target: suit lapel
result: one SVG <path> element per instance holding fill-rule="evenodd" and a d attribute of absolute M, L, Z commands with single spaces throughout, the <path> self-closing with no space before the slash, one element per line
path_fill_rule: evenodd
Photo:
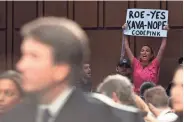
<path fill-rule="evenodd" d="M 81 111 L 79 110 L 81 105 L 84 104 L 85 104 L 85 100 L 84 96 L 83 96 L 81 91 L 77 90 L 74 90 L 70 96 L 69 97 L 65 104 L 61 109 L 57 117 L 56 118 L 55 122 L 75 122 L 77 121 L 76 118 L 82 118 L 82 114 L 80 114 Z M 82 111 L 82 108 L 81 109 Z"/>

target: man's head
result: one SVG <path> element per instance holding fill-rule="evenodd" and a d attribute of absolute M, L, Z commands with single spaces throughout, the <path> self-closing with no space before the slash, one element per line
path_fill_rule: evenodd
<path fill-rule="evenodd" d="M 157 108 L 167 108 L 169 103 L 168 104 L 168 99 L 169 99 L 164 88 L 160 86 L 156 86 L 156 87 L 151 88 L 145 91 L 144 95 L 145 101 L 146 103 L 150 103 Z"/>
<path fill-rule="evenodd" d="M 43 17 L 32 21 L 24 25 L 21 29 L 21 33 L 23 37 L 23 42 L 21 46 L 21 50 L 22 56 L 17 64 L 17 68 L 23 76 L 23 80 L 22 84 L 24 91 L 31 93 L 45 91 L 45 90 L 53 88 L 62 84 L 67 84 L 74 82 L 74 79 L 77 79 L 80 74 L 82 67 L 83 61 L 87 60 L 89 52 L 88 39 L 86 34 L 78 24 L 71 20 L 65 18 L 53 17 Z"/>
<path fill-rule="evenodd" d="M 122 75 L 125 76 L 130 77 L 131 73 L 131 69 L 130 62 L 129 60 L 124 58 L 125 59 L 120 60 L 117 65 L 116 68 L 117 73 Z"/>
<path fill-rule="evenodd" d="M 91 67 L 89 63 L 84 63 L 83 66 L 83 72 L 84 74 L 83 75 L 85 79 L 90 79 L 91 77 Z"/>
<path fill-rule="evenodd" d="M 173 85 L 171 89 L 172 105 L 174 110 L 178 112 L 182 112 L 183 110 L 183 66 L 181 65 L 179 65 L 176 70 L 173 77 L 173 82 L 172 80 Z"/>
<path fill-rule="evenodd" d="M 116 75 L 111 75 L 106 77 L 102 83 L 98 86 L 97 91 L 98 92 L 102 93 L 111 98 L 116 102 L 119 102 L 123 104 L 131 105 L 135 105 L 134 97 L 133 92 L 132 85 L 129 80 L 129 79 L 125 77 L 118 74 Z"/>
<path fill-rule="evenodd" d="M 141 85 L 140 90 L 140 94 L 141 98 L 143 98 L 144 100 L 144 95 L 145 91 L 156 86 L 156 85 L 152 82 L 147 81 L 149 82 L 145 82 Z"/>

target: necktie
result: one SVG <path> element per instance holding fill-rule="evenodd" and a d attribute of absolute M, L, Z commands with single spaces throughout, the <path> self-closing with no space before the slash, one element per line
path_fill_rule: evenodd
<path fill-rule="evenodd" d="M 48 109 L 46 109 L 43 111 L 42 122 L 49 122 L 49 120 L 51 117 L 51 116 Z"/>

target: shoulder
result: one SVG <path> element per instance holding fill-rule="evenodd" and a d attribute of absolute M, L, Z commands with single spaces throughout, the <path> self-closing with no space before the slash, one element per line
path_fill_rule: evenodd
<path fill-rule="evenodd" d="M 21 103 L 17 105 L 11 110 L 2 116 L 1 115 L 1 120 L 0 122 L 16 122 L 25 121 L 30 122 L 28 121 L 29 119 L 27 118 L 30 118 L 31 112 L 32 111 L 34 107 L 32 105 L 25 103 Z"/>

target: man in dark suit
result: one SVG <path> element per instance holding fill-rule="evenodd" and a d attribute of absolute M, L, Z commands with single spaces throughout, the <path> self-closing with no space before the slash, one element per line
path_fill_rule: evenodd
<path fill-rule="evenodd" d="M 23 80 L 22 85 L 24 91 L 32 97 L 31 101 L 26 102 L 26 101 L 16 106 L 14 109 L 4 116 L 0 117 L 2 122 L 117 122 L 120 120 L 111 114 L 111 110 L 104 104 L 104 105 L 93 104 L 87 101 L 82 92 L 72 87 L 75 83 L 80 78 L 80 74 L 82 67 L 83 62 L 88 58 L 89 54 L 89 50 L 88 39 L 85 32 L 81 28 L 78 24 L 71 20 L 65 18 L 53 17 L 43 17 L 32 21 L 24 25 L 21 31 L 23 38 L 23 42 L 21 48 L 22 55 L 19 61 L 16 66 L 22 75 Z"/>

